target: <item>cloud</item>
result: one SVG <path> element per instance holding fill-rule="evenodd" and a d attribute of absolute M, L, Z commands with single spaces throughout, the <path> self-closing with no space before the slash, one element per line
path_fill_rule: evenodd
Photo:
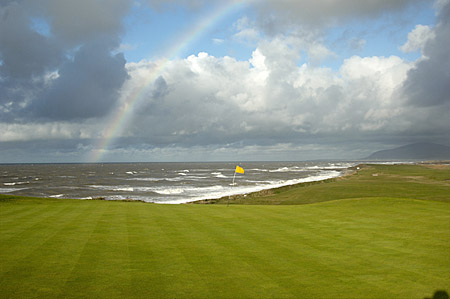
<path fill-rule="evenodd" d="M 267 0 L 251 2 L 260 9 L 261 15 L 261 24 L 266 24 L 265 28 L 267 32 L 273 32 L 273 26 L 285 26 L 291 24 L 299 24 L 317 26 L 326 26 L 343 22 L 347 22 L 352 19 L 372 18 L 377 17 L 386 12 L 393 12 L 401 10 L 409 5 L 423 1 L 424 0 L 401 0 L 395 1 L 385 0 L 381 1 L 377 0 L 360 1 L 356 0 L 342 0 L 334 1 L 320 0 L 316 1 L 300 0 Z M 274 18 L 269 18 L 269 22 L 267 22 L 267 16 L 272 16 L 277 15 L 276 19 L 278 24 L 271 22 Z"/>
<path fill-rule="evenodd" d="M 62 0 L 28 0 L 26 4 L 40 12 L 44 17 L 48 19 L 51 27 L 51 33 L 58 39 L 62 41 L 68 46 L 76 46 L 80 44 L 98 39 L 100 37 L 111 36 L 115 36 L 122 31 L 122 19 L 128 11 L 131 4 L 131 0 L 110 0 L 106 3 L 101 0 L 80 0 L 74 1 Z"/>
<path fill-rule="evenodd" d="M 399 48 L 404 52 L 411 52 L 419 50 L 422 51 L 423 48 L 428 41 L 428 40 L 433 39 L 435 38 L 435 34 L 431 27 L 429 26 L 422 25 L 418 24 L 408 35 L 408 39 L 406 43 Z"/>
<path fill-rule="evenodd" d="M 111 1 L 109 6 L 100 7 L 102 2 L 85 0 L 78 6 L 69 1 L 46 0 L 1 2 L 0 6 L 0 126 L 3 157 L 14 157 L 14 148 L 27 147 L 36 149 L 36 155 L 51 161 L 52 147 L 59 156 L 79 161 L 91 151 L 100 137 L 106 134 L 108 113 L 125 109 L 132 99 L 138 98 L 135 107 L 129 107 L 128 124 L 118 134 L 114 143 L 107 151 L 112 160 L 127 159 L 147 160 L 156 155 L 164 160 L 179 160 L 232 159 L 238 156 L 248 159 L 271 159 L 276 156 L 298 159 L 366 156 L 367 145 L 424 140 L 436 141 L 448 135 L 449 122 L 448 81 L 450 37 L 448 5 L 442 5 L 437 26 L 417 26 L 410 34 L 402 50 L 422 49 L 422 58 L 413 63 L 396 56 L 349 57 L 333 69 L 321 66 L 323 61 L 337 56 L 327 44 L 323 26 L 356 18 L 375 17 L 387 12 L 395 11 L 421 1 L 318 1 L 252 1 L 267 18 L 256 21 L 241 17 L 234 25 L 234 39 L 254 48 L 251 58 L 244 62 L 231 57 L 215 57 L 203 52 L 181 59 L 127 63 L 121 51 L 122 22 L 131 1 Z M 357 51 L 365 47 L 365 40 L 359 37 L 348 40 L 350 48 Z M 39 30 L 31 25 L 34 17 L 48 24 L 48 30 Z M 175 0 L 167 2 L 154 0 L 151 4 L 165 8 L 180 2 Z M 181 1 L 185 5 L 194 7 L 207 3 L 202 1 Z M 99 10 L 106 14 L 96 18 Z M 157 74 L 157 79 L 148 83 Z"/>
<path fill-rule="evenodd" d="M 215 45 L 220 45 L 224 43 L 225 41 L 224 39 L 214 38 L 212 40 Z"/>
<path fill-rule="evenodd" d="M 233 24 L 234 29 L 237 31 L 234 35 L 233 37 L 237 40 L 246 43 L 250 43 L 250 44 L 258 41 L 261 37 L 259 31 L 254 27 L 256 26 L 253 21 L 252 21 L 247 17 L 242 17 Z"/>
<path fill-rule="evenodd" d="M 354 37 L 355 38 L 350 39 L 349 44 L 350 48 L 354 50 L 359 51 L 363 50 L 366 44 L 366 40 Z"/>
<path fill-rule="evenodd" d="M 63 57 L 60 47 L 56 41 L 41 35 L 31 30 L 27 24 L 30 18 L 16 2 L 12 2 L 9 6 L 0 6 L 0 56 L 2 61 L 1 70 L 1 74 L 3 78 L 20 79 L 30 79 L 34 76 L 40 75 L 45 71 L 53 68 L 61 62 Z"/>
<path fill-rule="evenodd" d="M 298 52 L 291 47 L 291 40 L 281 38 L 260 43 L 249 61 L 238 61 L 229 57 L 217 58 L 204 53 L 168 63 L 160 77 L 143 95 L 126 135 L 156 147 L 176 145 L 183 146 L 217 146 L 242 142 L 246 145 L 264 146 L 275 144 L 311 142 L 321 138 L 367 138 L 372 135 L 383 134 L 399 134 L 413 129 L 416 124 L 411 121 L 408 109 L 403 108 L 404 103 L 397 98 L 398 85 L 402 83 L 412 65 L 395 56 L 366 58 L 355 56 L 346 60 L 339 71 L 305 64 L 297 66 Z M 156 62 L 143 62 L 128 65 L 130 80 L 126 83 L 123 93 L 125 97 L 159 66 Z"/>
<path fill-rule="evenodd" d="M 115 105 L 119 97 L 119 90 L 127 77 L 127 73 L 124 67 L 126 62 L 123 54 L 111 55 L 102 42 L 96 41 L 96 42 L 83 45 L 75 54 L 73 60 L 68 61 L 60 67 L 58 78 L 54 80 L 49 88 L 41 95 L 40 99 L 35 101 L 30 107 L 31 111 L 37 115 L 55 120 L 69 120 L 103 116 L 107 114 Z"/>
<path fill-rule="evenodd" d="M 434 38 L 427 39 L 423 49 L 423 58 L 418 61 L 413 69 L 408 72 L 408 77 L 403 86 L 403 92 L 411 104 L 420 107 L 428 107 L 444 105 L 450 106 L 450 71 L 450 53 L 448 50 L 450 47 L 450 3 L 447 3 L 441 10 L 438 15 L 439 21 L 437 25 L 432 31 Z"/>
<path fill-rule="evenodd" d="M 33 120 L 44 117 L 51 120 L 80 119 L 103 115 L 109 111 L 119 97 L 118 93 L 126 77 L 125 60 L 122 54 L 111 54 L 120 46 L 121 23 L 130 5 L 129 0 L 112 0 L 106 5 L 100 0 L 65 1 L 53 0 L 3 1 L 0 7 L 0 115 L 2 120 Z M 36 22 L 46 25 L 47 30 L 40 30 L 36 26 Z"/>
<path fill-rule="evenodd" d="M 0 115 L 1 119 L 14 119 L 33 98 L 36 92 L 39 92 L 45 85 L 48 78 L 48 74 L 65 60 L 61 46 L 57 40 L 39 34 L 28 27 L 29 17 L 25 9 L 15 2 L 0 5 Z"/>
<path fill-rule="evenodd" d="M 43 141 L 48 140 L 57 140 L 72 139 L 76 140 L 94 138 L 99 129 L 94 123 L 77 124 L 66 122 L 56 122 L 38 123 L 33 122 L 29 123 L 0 123 L 0 129 L 2 133 L 0 137 L 0 142 L 22 142 L 35 140 L 39 140 Z"/>

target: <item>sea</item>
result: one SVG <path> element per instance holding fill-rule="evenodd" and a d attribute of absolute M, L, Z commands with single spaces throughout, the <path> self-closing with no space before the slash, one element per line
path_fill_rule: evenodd
<path fill-rule="evenodd" d="M 340 176 L 349 168 L 356 165 L 356 162 L 247 162 L 238 164 L 226 162 L 202 163 L 104 163 L 82 164 L 0 164 L 0 194 L 7 194 L 40 197 L 84 199 L 92 199 L 101 198 L 107 200 L 135 200 L 163 204 L 179 204 L 240 194 L 244 194 L 299 183 L 324 180 Z M 237 164 L 245 170 L 245 174 L 235 173 Z"/>

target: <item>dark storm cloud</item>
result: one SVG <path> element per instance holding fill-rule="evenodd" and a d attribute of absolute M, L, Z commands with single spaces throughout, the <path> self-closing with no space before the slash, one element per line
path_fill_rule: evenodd
<path fill-rule="evenodd" d="M 338 24 L 343 24 L 353 20 L 357 20 L 381 17 L 379 16 L 398 12 L 407 7 L 422 2 L 426 2 L 426 0 L 367 0 L 363 1 L 357 0 L 336 0 L 332 1 L 326 0 L 318 0 L 314 1 L 306 0 L 263 0 L 261 1 L 253 1 L 249 3 L 256 7 L 259 12 L 259 17 L 257 22 L 258 26 L 264 30 L 264 32 L 270 35 L 274 35 L 283 30 L 288 30 L 300 26 L 309 30 L 315 30 Z"/>
<path fill-rule="evenodd" d="M 87 41 L 97 40 L 99 36 L 117 36 L 122 30 L 122 19 L 128 11 L 131 1 L 129 0 L 110 0 L 106 1 L 100 0 L 32 0 L 28 3 L 41 12 L 48 20 L 51 26 L 51 32 L 57 38 L 63 41 L 68 45 L 78 45 Z"/>
<path fill-rule="evenodd" d="M 33 76 L 40 75 L 46 70 L 56 67 L 62 58 L 62 52 L 55 40 L 45 37 L 30 29 L 29 24 L 29 17 L 17 3 L 13 3 L 4 7 L 0 7 L 0 56 L 3 63 L 0 69 L 3 77 L 14 79 L 29 79 Z"/>
<path fill-rule="evenodd" d="M 403 86 L 403 91 L 413 105 L 421 107 L 434 106 L 438 106 L 444 104 L 450 104 L 450 20 L 450 3 L 447 3 L 442 9 L 439 14 L 439 22 L 435 30 L 435 38 L 428 40 L 423 50 L 424 59 L 417 63 L 416 67 L 408 72 L 408 77 Z"/>
<path fill-rule="evenodd" d="M 126 62 L 122 54 L 111 54 L 120 44 L 120 36 L 122 29 L 122 18 L 126 15 L 131 1 L 127 0 L 112 0 L 107 2 L 96 0 L 69 1 L 65 0 L 26 0 L 22 1 L 9 1 L 0 3 L 0 120 L 43 118 L 58 120 L 72 120 L 104 115 L 118 99 L 119 91 L 127 77 Z M 48 32 L 41 32 L 33 27 L 33 21 L 48 27 Z"/>
<path fill-rule="evenodd" d="M 37 115 L 58 120 L 68 120 L 93 117 L 105 115 L 115 104 L 119 96 L 118 91 L 128 76 L 124 67 L 126 62 L 122 54 L 111 55 L 103 43 L 97 41 L 83 46 L 77 51 L 73 60 L 69 61 L 62 65 L 59 71 L 59 76 L 51 86 L 32 107 L 37 110 Z"/>
<path fill-rule="evenodd" d="M 31 29 L 29 25 L 30 21 L 29 16 L 23 8 L 17 2 L 11 2 L 0 5 L 0 116 L 0 120 L 8 121 L 18 115 L 25 104 L 38 92 L 42 89 L 45 73 L 54 69 L 64 60 L 63 53 L 56 40 L 39 34 Z"/>

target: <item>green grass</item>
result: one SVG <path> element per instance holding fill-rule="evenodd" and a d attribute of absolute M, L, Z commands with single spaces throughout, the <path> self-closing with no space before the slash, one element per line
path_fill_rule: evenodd
<path fill-rule="evenodd" d="M 444 165 L 440 167 L 429 165 L 361 165 L 357 173 L 342 178 L 332 179 L 322 182 L 317 182 L 294 185 L 266 191 L 258 192 L 243 196 L 237 196 L 215 200 L 208 200 L 207 203 L 230 204 L 286 204 L 291 205 L 317 203 L 331 200 L 368 197 L 385 197 L 406 198 L 450 202 L 450 165 Z"/>
<path fill-rule="evenodd" d="M 291 201 L 298 203 L 299 193 L 311 194 L 318 191 L 317 203 L 305 205 L 165 205 L 146 204 L 139 202 L 121 202 L 30 198 L 0 195 L 0 298 L 7 298 L 139 298 L 418 298 L 431 297 L 436 290 L 450 290 L 450 204 L 440 188 L 448 185 L 447 176 L 436 169 L 381 167 L 368 166 L 355 175 L 328 183 L 277 190 L 280 197 L 289 198 L 285 193 L 293 192 Z M 395 196 L 366 197 L 365 189 L 374 190 L 368 183 L 382 185 L 390 182 L 389 189 Z M 408 198 L 399 191 L 403 188 L 418 191 L 420 199 Z M 433 186 L 427 195 L 418 184 L 428 184 Z M 333 191 L 336 195 L 335 200 L 328 200 Z M 346 193 L 350 199 L 342 199 Z M 356 198 L 359 191 L 363 196 Z"/>
<path fill-rule="evenodd" d="M 187 205 L 173 206 L 120 202 L 32 199 L 4 200 L 0 202 L 1 219 L 0 234 L 0 292 L 3 298 L 99 297 L 104 298 L 132 297 L 161 298 L 421 298 L 432 295 L 438 289 L 448 289 L 450 278 L 450 204 L 442 202 L 386 198 L 336 200 L 318 204 L 291 206 L 243 206 Z"/>

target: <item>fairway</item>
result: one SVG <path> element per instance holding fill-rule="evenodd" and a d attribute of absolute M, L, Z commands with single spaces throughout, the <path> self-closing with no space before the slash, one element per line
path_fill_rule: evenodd
<path fill-rule="evenodd" d="M 409 199 L 380 198 L 351 199 L 295 206 L 191 205 L 173 206 L 126 202 L 88 201 L 52 199 L 9 199 L 4 195 L 0 200 L 0 291 L 2 298 L 63 297 L 127 298 L 132 297 L 155 298 L 430 298 L 437 289 L 449 291 L 450 273 L 450 203 Z"/>

